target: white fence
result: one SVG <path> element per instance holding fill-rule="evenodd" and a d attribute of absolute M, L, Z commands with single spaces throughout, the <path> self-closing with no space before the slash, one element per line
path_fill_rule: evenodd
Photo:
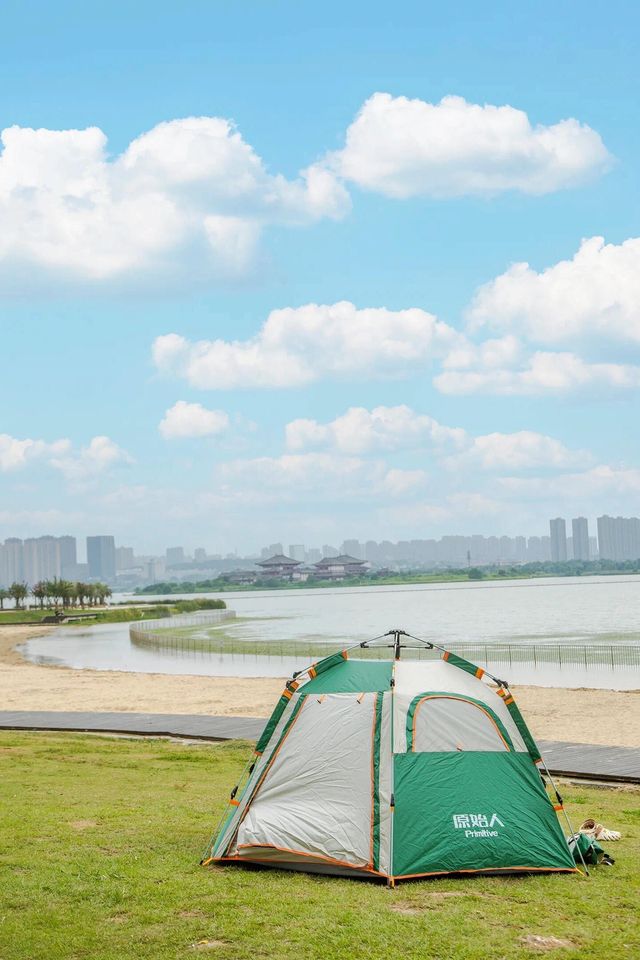
<path fill-rule="evenodd" d="M 186 614 L 180 614 L 164 618 L 139 621 L 130 624 L 129 631 L 131 640 L 140 643 L 161 643 L 174 638 L 171 636 L 172 632 L 191 627 L 203 627 L 215 625 L 236 618 L 235 611 L 227 609 L 218 609 Z"/>

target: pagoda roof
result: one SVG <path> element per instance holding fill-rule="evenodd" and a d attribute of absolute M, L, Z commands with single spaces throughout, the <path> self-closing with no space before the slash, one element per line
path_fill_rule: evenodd
<path fill-rule="evenodd" d="M 256 561 L 257 565 L 264 567 L 298 566 L 301 562 L 293 559 L 282 554 L 279 554 L 262 561 Z"/>
<path fill-rule="evenodd" d="M 315 566 L 326 566 L 338 564 L 339 565 L 363 564 L 366 562 L 353 557 L 352 556 L 343 554 L 335 557 L 327 557 L 316 563 Z"/>

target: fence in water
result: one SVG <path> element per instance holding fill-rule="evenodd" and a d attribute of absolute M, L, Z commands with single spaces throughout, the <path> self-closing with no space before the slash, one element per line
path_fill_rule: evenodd
<path fill-rule="evenodd" d="M 234 619 L 236 615 L 233 610 L 215 610 L 177 616 L 162 620 L 139 621 L 130 625 L 130 637 L 133 644 L 181 656 L 218 656 L 222 655 L 295 659 L 300 664 L 312 662 L 339 650 L 344 644 L 330 641 L 247 639 L 208 629 Z M 510 666 L 520 664 L 536 667 L 544 665 L 621 668 L 640 667 L 640 643 L 626 642 L 602 644 L 590 640 L 583 643 L 555 642 L 533 639 L 528 642 L 503 643 L 454 642 L 443 644 L 450 650 L 481 666 Z M 440 651 L 419 647 L 402 652 L 402 658 L 424 660 L 440 657 Z M 353 651 L 352 657 L 385 658 L 391 656 L 390 648 L 372 647 Z"/>
<path fill-rule="evenodd" d="M 178 641 L 187 641 L 191 639 L 188 634 L 189 628 L 199 629 L 216 626 L 226 621 L 235 619 L 236 615 L 235 611 L 227 609 L 217 609 L 177 615 L 161 619 L 151 619 L 143 621 L 137 621 L 130 624 L 129 629 L 130 640 L 136 644 L 153 646 L 165 644 L 173 644 Z"/>

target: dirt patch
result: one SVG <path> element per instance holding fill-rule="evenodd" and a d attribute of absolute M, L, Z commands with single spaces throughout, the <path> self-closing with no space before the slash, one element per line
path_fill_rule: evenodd
<path fill-rule="evenodd" d="M 117 914 L 106 919 L 106 922 L 117 924 L 122 924 L 128 922 L 129 916 L 123 913 L 124 914 Z"/>
<path fill-rule="evenodd" d="M 78 820 L 70 821 L 69 824 L 70 827 L 76 830 L 83 830 L 98 826 L 97 825 L 97 821 L 89 819 L 80 819 Z"/>
<path fill-rule="evenodd" d="M 226 946 L 226 942 L 221 940 L 213 939 L 204 939 L 191 944 L 190 949 L 197 950 L 197 951 L 221 948 Z"/>
<path fill-rule="evenodd" d="M 201 918 L 205 915 L 203 911 L 195 909 L 196 910 L 188 910 L 180 911 L 178 914 L 179 917 L 184 919 L 195 918 Z"/>
<path fill-rule="evenodd" d="M 520 938 L 520 943 L 531 950 L 538 952 L 546 952 L 558 949 L 576 949 L 577 945 L 570 940 L 553 936 L 545 936 L 530 934 Z"/>
<path fill-rule="evenodd" d="M 451 898 L 457 898 L 469 895 L 463 891 L 435 891 L 425 894 L 424 900 L 420 902 L 411 901 L 391 904 L 390 910 L 405 915 L 416 915 L 421 913 L 430 908 L 432 904 Z"/>

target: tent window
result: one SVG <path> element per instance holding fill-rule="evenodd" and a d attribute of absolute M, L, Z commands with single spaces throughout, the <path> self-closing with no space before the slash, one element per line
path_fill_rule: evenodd
<path fill-rule="evenodd" d="M 506 729 L 494 712 L 486 705 L 463 697 L 435 693 L 420 695 L 412 701 L 407 716 L 407 750 L 411 752 L 486 751 L 508 751 L 514 748 Z"/>

